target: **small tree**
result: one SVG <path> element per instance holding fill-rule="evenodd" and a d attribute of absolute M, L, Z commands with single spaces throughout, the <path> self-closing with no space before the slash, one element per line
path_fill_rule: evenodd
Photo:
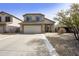
<path fill-rule="evenodd" d="M 72 4 L 70 7 L 70 9 L 66 11 L 61 10 L 61 11 L 57 13 L 57 17 L 54 18 L 54 19 L 59 21 L 59 23 L 63 23 L 62 24 L 67 26 L 68 28 L 69 26 L 70 32 L 72 30 L 77 41 L 78 40 L 79 42 L 79 4 Z"/>

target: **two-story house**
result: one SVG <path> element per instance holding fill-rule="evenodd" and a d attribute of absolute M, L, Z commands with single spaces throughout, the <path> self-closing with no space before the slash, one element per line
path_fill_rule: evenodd
<path fill-rule="evenodd" d="M 2 11 L 1 13 L 0 11 L 0 33 L 9 32 L 14 32 L 18 29 L 16 28 L 20 28 L 20 24 L 18 24 L 22 21 L 20 19 L 8 13 Z"/>
<path fill-rule="evenodd" d="M 54 28 L 54 24 L 55 22 L 46 18 L 45 19 L 45 15 L 38 13 L 27 13 L 29 14 L 24 14 L 23 17 L 24 17 L 24 21 L 21 23 L 19 24 L 21 25 L 20 30 L 22 33 L 42 33 L 49 32 L 53 32 Z"/>

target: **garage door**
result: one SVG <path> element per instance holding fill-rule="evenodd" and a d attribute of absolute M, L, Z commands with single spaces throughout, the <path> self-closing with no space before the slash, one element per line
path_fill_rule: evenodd
<path fill-rule="evenodd" d="M 25 26 L 24 27 L 24 33 L 41 33 L 41 25 L 27 25 Z"/>
<path fill-rule="evenodd" d="M 1 33 L 5 32 L 3 30 L 3 26 L 0 26 L 0 33 Z"/>

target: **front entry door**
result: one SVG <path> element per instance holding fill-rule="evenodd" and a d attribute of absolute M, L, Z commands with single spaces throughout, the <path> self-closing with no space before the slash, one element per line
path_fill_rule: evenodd
<path fill-rule="evenodd" d="M 51 25 L 50 24 L 46 24 L 45 27 L 45 32 L 52 32 L 51 29 Z"/>

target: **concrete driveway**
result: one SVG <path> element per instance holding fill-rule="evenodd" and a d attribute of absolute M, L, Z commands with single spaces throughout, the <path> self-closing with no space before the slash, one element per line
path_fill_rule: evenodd
<path fill-rule="evenodd" d="M 0 56 L 44 56 L 53 55 L 57 55 L 57 54 L 54 48 L 53 49 L 53 54 L 51 54 L 52 51 L 48 48 L 52 48 L 50 46 L 50 44 L 47 40 L 45 36 L 42 34 L 31 34 L 33 35 L 29 34 L 31 35 L 24 34 L 20 34 L 8 35 L 1 35 L 0 33 Z"/>

